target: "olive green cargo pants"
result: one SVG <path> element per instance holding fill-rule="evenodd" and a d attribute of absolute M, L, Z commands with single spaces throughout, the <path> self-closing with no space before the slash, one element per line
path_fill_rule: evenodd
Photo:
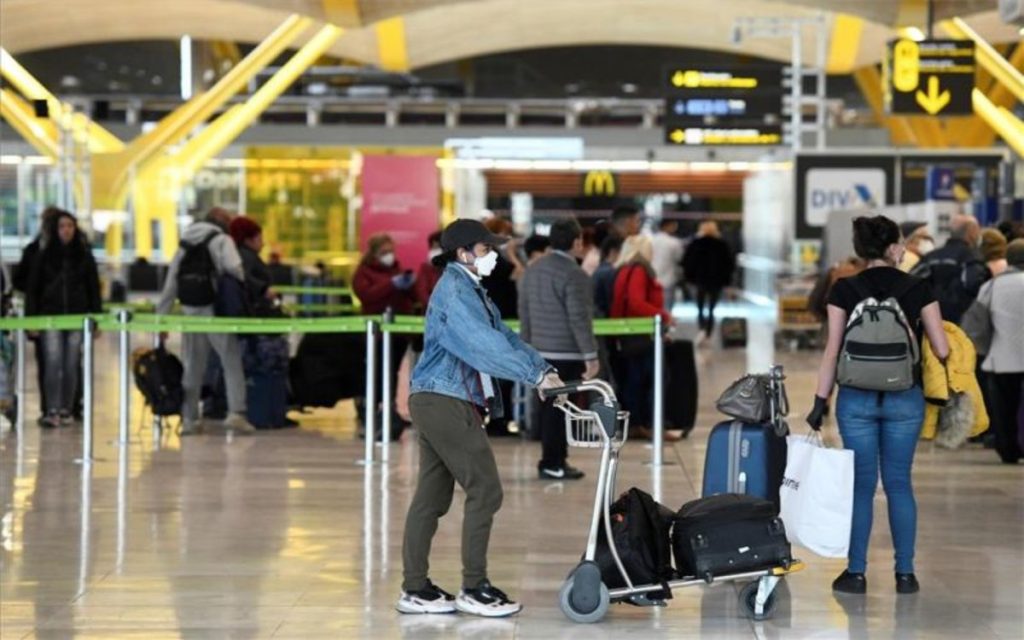
<path fill-rule="evenodd" d="M 428 577 L 431 543 L 437 529 L 439 518 L 447 513 L 453 500 L 454 486 L 456 481 L 466 493 L 462 537 L 463 588 L 476 588 L 487 576 L 487 552 L 494 515 L 502 505 L 503 493 L 494 456 L 479 414 L 471 404 L 459 399 L 432 393 L 418 393 L 411 396 L 409 406 L 412 420 L 419 434 L 420 460 L 418 483 L 406 520 L 403 549 L 404 574 L 403 587 L 405 591 L 423 590 Z"/>

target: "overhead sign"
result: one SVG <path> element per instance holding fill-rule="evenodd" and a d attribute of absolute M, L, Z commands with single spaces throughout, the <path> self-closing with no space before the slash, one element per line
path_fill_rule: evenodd
<path fill-rule="evenodd" d="M 665 70 L 666 99 L 664 116 L 665 140 L 667 144 L 693 146 L 758 145 L 776 145 L 782 143 L 781 119 L 783 107 L 782 72 L 779 66 L 758 66 L 746 65 L 703 67 L 680 65 Z"/>
<path fill-rule="evenodd" d="M 676 145 L 691 146 L 767 145 L 777 145 L 782 143 L 782 130 L 781 125 L 758 125 L 738 126 L 706 126 L 666 127 L 666 142 Z"/>
<path fill-rule="evenodd" d="M 575 160 L 582 159 L 584 155 L 584 143 L 581 137 L 556 137 L 548 138 L 482 137 L 480 138 L 451 138 L 445 141 L 445 149 L 454 150 L 457 159 L 517 159 L 540 160 Z"/>
<path fill-rule="evenodd" d="M 811 226 L 822 227 L 827 223 L 829 213 L 838 210 L 873 210 L 886 202 L 887 173 L 883 168 L 812 168 L 806 172 L 806 181 L 804 210 L 806 223 Z"/>
<path fill-rule="evenodd" d="M 973 112 L 971 94 L 975 84 L 975 43 L 970 40 L 932 40 L 916 41 L 909 39 L 898 39 L 889 44 L 884 67 L 883 86 L 887 111 L 894 114 L 944 116 L 953 115 L 967 115 Z"/>

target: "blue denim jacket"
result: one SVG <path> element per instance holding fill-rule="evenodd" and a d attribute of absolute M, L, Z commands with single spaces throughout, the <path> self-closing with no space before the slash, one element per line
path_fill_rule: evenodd
<path fill-rule="evenodd" d="M 479 406 L 486 406 L 479 373 L 493 377 L 536 386 L 551 367 L 533 348 L 526 344 L 500 320 L 499 312 L 482 287 L 459 265 L 449 264 L 431 296 L 426 315 L 423 353 L 412 374 L 411 393 L 430 392 L 469 401 Z"/>

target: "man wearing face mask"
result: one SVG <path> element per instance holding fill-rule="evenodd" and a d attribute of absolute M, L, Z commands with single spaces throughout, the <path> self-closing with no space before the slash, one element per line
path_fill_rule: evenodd
<path fill-rule="evenodd" d="M 493 417 L 504 414 L 494 378 L 510 380 L 547 390 L 564 386 L 558 375 L 540 355 L 502 322 L 500 315 L 479 282 L 493 271 L 498 258 L 494 249 L 508 240 L 492 234 L 477 220 L 460 219 L 448 226 L 440 239 L 443 252 L 434 262 L 445 269 L 427 308 L 423 354 L 412 375 L 410 413 L 419 434 L 420 456 L 418 485 L 407 515 L 403 548 L 404 575 L 402 593 L 396 607 L 401 613 L 451 613 L 457 611 L 487 617 L 502 617 L 518 613 L 522 607 L 488 581 L 487 552 L 494 515 L 502 505 L 503 493 L 495 459 L 483 426 L 485 410 Z M 463 588 L 457 598 L 434 585 L 428 577 L 430 547 L 440 519 L 449 509 L 457 482 L 466 494 L 462 533 Z"/>
<path fill-rule="evenodd" d="M 907 274 L 920 262 L 921 258 L 935 249 L 935 244 L 926 223 L 920 222 L 905 222 L 900 225 L 901 232 L 905 240 L 906 251 L 898 268 Z"/>

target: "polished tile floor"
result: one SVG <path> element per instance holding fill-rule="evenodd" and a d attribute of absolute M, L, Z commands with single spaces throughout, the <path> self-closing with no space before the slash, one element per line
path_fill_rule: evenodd
<path fill-rule="evenodd" d="M 358 466 L 363 444 L 355 439 L 350 405 L 304 418 L 302 429 L 235 438 L 219 433 L 181 440 L 170 432 L 155 439 L 137 398 L 133 404 L 132 439 L 128 447 L 117 447 L 115 336 L 105 336 L 98 347 L 96 461 L 88 467 L 76 463 L 82 441 L 79 428 L 42 432 L 30 422 L 21 439 L 6 431 L 0 434 L 0 638 L 296 638 L 557 638 L 593 640 L 619 638 L 1024 638 L 1024 468 L 999 465 L 993 452 L 971 447 L 954 453 L 921 445 L 914 472 L 921 519 L 918 549 L 921 595 L 896 598 L 892 587 L 891 548 L 882 496 L 878 497 L 868 596 L 835 599 L 828 588 L 843 563 L 802 554 L 809 567 L 783 583 L 779 610 L 774 620 L 755 624 L 739 616 L 734 585 L 678 591 L 668 608 L 654 610 L 615 605 L 601 624 L 581 626 L 568 622 L 557 608 L 556 591 L 583 549 L 597 460 L 591 451 L 575 451 L 571 461 L 591 473 L 582 482 L 542 483 L 534 477 L 539 445 L 506 438 L 493 441 L 507 495 L 496 522 L 490 557 L 492 581 L 524 602 L 525 612 L 512 619 L 492 621 L 459 616 L 400 616 L 392 609 L 401 581 L 401 532 L 416 473 L 416 445 L 410 437 L 391 447 L 388 465 Z M 673 508 L 698 495 L 707 430 L 717 419 L 712 403 L 719 390 L 750 365 L 756 368 L 775 358 L 787 366 L 795 429 L 810 397 L 815 358 L 809 353 L 773 353 L 755 322 L 750 334 L 762 349 L 724 351 L 703 347 L 700 357 L 701 410 L 697 432 L 666 450 L 666 466 L 650 467 L 651 450 L 642 444 L 628 445 L 619 485 L 649 487 Z M 438 530 L 432 560 L 432 578 L 450 590 L 458 589 L 460 507 L 456 506 Z"/>

